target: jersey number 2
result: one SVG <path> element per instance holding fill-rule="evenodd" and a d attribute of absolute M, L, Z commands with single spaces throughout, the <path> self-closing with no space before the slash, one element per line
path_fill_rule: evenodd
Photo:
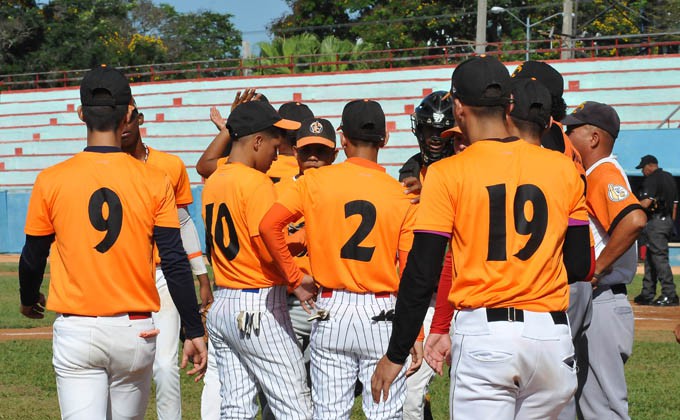
<path fill-rule="evenodd" d="M 548 211 L 546 199 L 541 189 L 532 184 L 523 184 L 518 187 L 515 196 L 513 205 L 514 223 L 516 232 L 521 235 L 531 235 L 524 247 L 517 252 L 514 256 L 524 261 L 528 260 L 536 251 L 542 242 L 546 232 L 548 220 Z M 488 251 L 487 261 L 507 261 L 506 248 L 506 214 L 505 210 L 506 200 L 506 184 L 498 184 L 486 187 L 489 195 L 490 209 L 490 217 Z M 525 212 L 525 206 L 527 202 L 531 202 L 533 209 L 532 220 L 527 220 Z"/>
<path fill-rule="evenodd" d="M 123 209 L 120 199 L 115 192 L 107 188 L 100 188 L 91 195 L 88 207 L 89 218 L 92 225 L 95 229 L 106 233 L 102 241 L 95 246 L 96 250 L 101 253 L 107 252 L 114 244 L 121 232 L 123 217 Z M 108 217 L 104 218 L 103 211 L 104 207 L 105 202 L 108 208 Z"/>
<path fill-rule="evenodd" d="M 215 243 L 229 261 L 233 260 L 237 255 L 240 249 L 235 227 L 232 217 L 225 203 L 220 203 L 214 227 L 214 241 L 209 240 L 213 238 L 213 215 L 214 203 L 205 205 L 206 223 L 206 232 L 209 237 L 208 243 Z M 230 241 L 228 246 L 224 246 L 224 235 L 223 220 L 226 221 Z"/>
<path fill-rule="evenodd" d="M 375 206 L 367 200 L 355 200 L 345 204 L 345 218 L 355 215 L 361 215 L 361 221 L 355 233 L 352 235 L 341 249 L 341 258 L 367 262 L 371 260 L 375 247 L 364 247 L 359 245 L 369 234 L 375 225 L 377 212 Z"/>

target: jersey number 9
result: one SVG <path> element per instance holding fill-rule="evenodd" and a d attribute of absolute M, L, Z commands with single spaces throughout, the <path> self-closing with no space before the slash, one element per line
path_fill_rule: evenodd
<path fill-rule="evenodd" d="M 107 188 L 100 188 L 91 195 L 88 207 L 89 218 L 92 225 L 95 229 L 106 233 L 103 239 L 94 247 L 98 252 L 103 253 L 107 252 L 114 244 L 121 232 L 123 217 L 123 209 L 120 199 L 115 192 Z M 106 202 L 108 209 L 108 216 L 104 218 L 104 205 Z"/>

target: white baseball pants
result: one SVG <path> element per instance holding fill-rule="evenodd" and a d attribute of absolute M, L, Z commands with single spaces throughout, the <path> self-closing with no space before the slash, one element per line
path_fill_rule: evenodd
<path fill-rule="evenodd" d="M 57 390 L 62 418 L 72 420 L 110 419 L 115 420 L 144 419 L 150 393 L 152 370 L 156 344 L 156 337 L 146 339 L 138 336 L 143 331 L 153 330 L 154 326 L 152 318 L 132 320 L 126 315 L 103 317 L 57 316 L 53 328 L 53 364 L 56 374 Z"/>
<path fill-rule="evenodd" d="M 221 288 L 214 292 L 215 300 L 209 312 L 207 322 L 211 343 L 215 350 L 221 385 L 221 419 L 255 419 L 258 407 L 256 401 L 258 383 L 265 394 L 270 408 L 277 419 L 311 419 L 311 403 L 302 354 L 291 324 L 286 302 L 287 295 L 285 285 L 251 291 Z M 251 314 L 259 313 L 259 329 L 251 321 L 248 333 L 239 328 L 239 316 L 242 312 Z"/>
<path fill-rule="evenodd" d="M 152 313 L 154 323 L 160 332 L 157 337 L 155 357 L 153 367 L 153 379 L 156 385 L 156 412 L 159 420 L 181 420 L 181 394 L 178 358 L 179 335 L 181 324 L 180 317 L 168 289 L 166 279 L 159 265 L 156 269 L 156 284 L 160 298 L 161 306 L 159 312 Z"/>
<path fill-rule="evenodd" d="M 555 323 L 549 313 L 524 311 L 524 321 L 487 321 L 486 308 L 460 311 L 455 314 L 452 341 L 452 360 L 450 398 L 450 416 L 456 420 L 475 419 L 555 419 L 574 393 L 577 385 L 574 351 L 569 326 Z"/>
<path fill-rule="evenodd" d="M 373 294 L 359 294 L 335 289 L 330 297 L 325 297 L 322 291 L 316 302 L 317 308 L 329 311 L 329 319 L 314 321 L 310 340 L 311 356 L 312 397 L 314 408 L 313 419 L 349 419 L 354 399 L 355 383 L 357 379 L 363 384 L 362 407 L 367 419 L 401 419 L 405 393 L 405 367 L 390 387 L 388 401 L 374 404 L 371 394 L 371 378 L 378 362 L 386 352 L 392 329 L 392 321 L 373 321 L 372 317 L 395 308 L 396 296 L 378 298 Z"/>
<path fill-rule="evenodd" d="M 221 404 L 219 371 L 217 365 L 216 356 L 213 345 L 209 342 L 208 345 L 208 360 L 207 369 L 203 379 L 204 383 L 201 398 L 201 420 L 220 420 L 220 410 Z"/>

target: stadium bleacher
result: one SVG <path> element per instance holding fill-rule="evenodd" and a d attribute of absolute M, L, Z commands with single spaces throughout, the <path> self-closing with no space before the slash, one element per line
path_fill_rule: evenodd
<path fill-rule="evenodd" d="M 236 91 L 252 87 L 265 94 L 274 106 L 293 100 L 306 102 L 317 116 L 327 118 L 337 127 L 344 104 L 350 100 L 363 97 L 378 100 L 385 110 L 391 138 L 388 145 L 380 154 L 380 161 L 394 177 L 400 165 L 417 151 L 417 143 L 411 132 L 409 116 L 422 97 L 434 90 L 449 90 L 452 66 L 435 67 L 241 78 L 229 78 L 132 84 L 139 109 L 146 115 L 142 133 L 144 141 L 150 146 L 179 155 L 186 164 L 192 184 L 199 193 L 202 180 L 195 170 L 195 162 L 217 132 L 209 119 L 209 108 L 216 105 L 225 116 Z M 611 104 L 617 109 L 622 121 L 622 132 L 615 151 L 625 151 L 621 160 L 630 175 L 640 175 L 634 168 L 640 155 L 654 151 L 645 149 L 654 144 L 662 157 L 665 150 L 671 151 L 667 137 L 678 137 L 677 130 L 654 130 L 680 103 L 680 56 L 672 55 L 550 62 L 563 74 L 565 81 L 565 100 L 571 109 L 587 99 Z M 5 191 L 5 201 L 9 200 L 6 191 L 30 189 L 40 170 L 63 160 L 83 149 L 85 145 L 85 130 L 75 111 L 79 103 L 78 87 L 4 92 L 0 96 L 0 191 Z M 680 176 L 680 163 L 676 156 L 672 162 L 664 163 L 664 168 Z M 669 121 L 670 127 L 677 127 L 680 122 L 680 112 Z M 512 72 L 518 63 L 512 63 L 507 66 Z M 3 249 L 0 239 L 0 252 L 10 252 Z"/>

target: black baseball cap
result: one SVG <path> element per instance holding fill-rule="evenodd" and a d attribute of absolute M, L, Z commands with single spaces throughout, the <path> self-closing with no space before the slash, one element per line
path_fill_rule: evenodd
<path fill-rule="evenodd" d="M 514 105 L 510 113 L 510 116 L 520 120 L 532 122 L 537 124 L 544 129 L 550 125 L 552 100 L 549 90 L 541 83 L 535 79 L 515 78 L 510 82 L 512 97 L 512 101 Z"/>
<path fill-rule="evenodd" d="M 378 143 L 385 140 L 386 134 L 386 128 L 385 115 L 382 108 L 379 103 L 368 99 L 361 99 L 352 101 L 346 104 L 343 110 L 341 124 L 338 130 L 342 130 L 345 135 L 350 138 L 356 140 L 370 141 Z"/>
<path fill-rule="evenodd" d="M 312 112 L 307 105 L 303 104 L 299 102 L 288 102 L 283 104 L 279 107 L 278 112 L 281 117 L 285 119 L 301 122 L 308 119 L 315 118 Z"/>
<path fill-rule="evenodd" d="M 648 164 L 657 164 L 658 166 L 658 161 L 656 157 L 652 155 L 646 155 L 641 158 L 641 159 L 640 163 L 636 166 L 636 169 L 641 169 Z"/>
<path fill-rule="evenodd" d="M 235 138 L 240 138 L 266 129 L 273 126 L 288 130 L 297 130 L 300 126 L 299 122 L 283 119 L 268 102 L 258 101 L 248 101 L 236 107 L 229 116 L 227 120 L 227 127 L 231 136 Z"/>
<path fill-rule="evenodd" d="M 534 78 L 544 85 L 553 97 L 560 97 L 563 95 L 564 87 L 564 81 L 562 75 L 554 68 L 545 62 L 535 61 L 526 61 L 518 66 L 514 71 L 512 75 L 513 78 Z"/>
<path fill-rule="evenodd" d="M 80 89 L 80 95 L 82 106 L 109 106 L 126 105 L 130 104 L 132 96 L 130 87 L 126 76 L 118 70 L 104 65 L 93 69 L 86 73 L 81 82 Z M 99 94 L 105 92 L 109 95 L 103 94 Z"/>
<path fill-rule="evenodd" d="M 495 106 L 508 104 L 510 97 L 509 86 L 510 76 L 508 70 L 497 58 L 481 55 L 467 60 L 456 67 L 452 75 L 452 84 L 451 93 L 464 104 L 472 106 Z"/>
<path fill-rule="evenodd" d="M 561 121 L 563 125 L 570 126 L 578 126 L 586 124 L 595 126 L 606 131 L 611 135 L 613 139 L 617 138 L 620 127 L 620 120 L 618 115 L 614 108 L 606 104 L 592 101 L 586 101 L 577 106 L 574 110 Z"/>
<path fill-rule="evenodd" d="M 300 148 L 312 144 L 320 144 L 335 149 L 336 147 L 336 137 L 335 130 L 331 122 L 325 119 L 317 118 L 310 118 L 305 120 L 301 123 L 301 127 L 297 131 L 296 147 Z"/>

